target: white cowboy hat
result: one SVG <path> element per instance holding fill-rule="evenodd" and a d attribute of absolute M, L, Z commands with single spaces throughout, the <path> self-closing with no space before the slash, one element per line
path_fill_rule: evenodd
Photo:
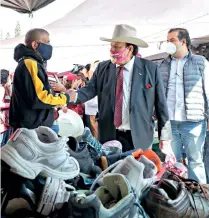
<path fill-rule="evenodd" d="M 113 35 L 111 39 L 102 37 L 100 37 L 100 40 L 104 41 L 113 42 L 124 42 L 136 45 L 140 47 L 144 48 L 148 47 L 148 44 L 144 41 L 138 38 L 137 37 L 137 32 L 135 28 L 125 24 L 119 24 L 121 25 L 116 25 L 114 30 Z"/>

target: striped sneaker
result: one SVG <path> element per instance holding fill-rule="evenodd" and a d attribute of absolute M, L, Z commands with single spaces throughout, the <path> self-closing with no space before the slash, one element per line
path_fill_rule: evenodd
<path fill-rule="evenodd" d="M 61 209 L 64 203 L 67 202 L 68 202 L 70 195 L 70 191 L 75 191 L 75 189 L 74 187 L 67 184 L 62 180 L 56 179 L 49 177 L 46 180 L 39 203 L 38 202 L 38 207 L 37 212 L 41 213 L 42 215 L 47 216 L 56 209 Z"/>
<path fill-rule="evenodd" d="M 80 170 L 79 165 L 76 159 L 70 156 L 69 152 L 67 152 L 68 148 L 67 143 L 68 139 L 64 137 L 59 138 L 54 131 L 47 127 L 40 127 L 34 130 L 29 130 L 24 128 L 16 130 L 16 131 L 11 138 L 3 148 L 1 148 L 1 159 L 11 167 L 10 171 L 25 178 L 32 179 L 36 178 L 39 174 L 46 177 L 51 177 L 66 180 L 74 178 L 78 175 Z"/>

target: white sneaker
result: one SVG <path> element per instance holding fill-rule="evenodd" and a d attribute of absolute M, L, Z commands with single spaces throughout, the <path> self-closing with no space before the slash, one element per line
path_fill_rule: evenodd
<path fill-rule="evenodd" d="M 67 151 L 68 147 L 66 143 L 69 140 L 65 137 L 59 138 L 54 131 L 47 127 L 40 127 L 34 130 L 30 130 L 23 128 L 19 129 L 13 134 L 11 138 L 3 148 L 1 148 L 1 159 L 8 164 L 11 168 L 11 172 L 15 173 L 25 178 L 33 179 L 40 174 L 46 177 L 51 177 L 65 180 L 74 178 L 78 175 L 80 170 L 79 165 L 76 159 L 70 156 Z"/>
<path fill-rule="evenodd" d="M 61 209 L 64 203 L 68 201 L 70 197 L 70 193 L 71 191 L 75 191 L 75 188 L 74 187 L 67 184 L 62 180 L 58 179 L 53 179 L 55 178 L 48 177 L 46 180 L 46 182 L 42 191 L 42 193 L 38 206 L 37 212 L 41 213 L 42 215 L 47 216 L 56 209 Z"/>
<path fill-rule="evenodd" d="M 117 162 L 111 165 L 100 174 L 93 183 L 89 191 L 93 191 L 97 182 L 101 187 L 104 183 L 103 178 L 105 174 L 109 172 L 112 168 L 113 169 L 110 174 L 121 174 L 125 176 L 128 180 L 133 188 L 135 189 L 137 197 L 138 197 L 140 201 L 145 196 L 147 192 L 155 181 L 156 177 L 149 178 L 145 178 L 144 175 L 144 171 L 145 165 L 142 163 L 137 161 L 134 157 L 130 155 L 124 159 Z"/>
<path fill-rule="evenodd" d="M 115 167 L 112 171 L 112 173 L 118 173 L 124 175 L 129 181 L 131 185 L 135 190 L 137 195 L 137 197 L 141 199 L 144 194 L 150 187 L 154 182 L 155 181 L 155 177 L 151 178 L 144 178 L 144 169 L 145 167 L 143 163 L 139 162 L 132 156 L 128 156 Z"/>
<path fill-rule="evenodd" d="M 138 161 L 142 163 L 143 165 L 144 163 L 144 170 L 143 174 L 144 178 L 152 178 L 156 176 L 157 172 L 157 168 L 153 161 L 149 160 L 146 156 L 142 155 L 141 156 Z"/>

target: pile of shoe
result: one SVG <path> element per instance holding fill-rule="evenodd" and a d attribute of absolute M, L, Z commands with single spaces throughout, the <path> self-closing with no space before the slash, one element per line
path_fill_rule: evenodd
<path fill-rule="evenodd" d="M 145 210 L 149 212 L 150 217 L 161 218 L 167 217 L 178 218 L 209 218 L 209 185 L 199 185 L 196 181 L 182 178 L 183 177 L 178 176 L 172 172 L 165 172 L 161 180 L 152 185 L 149 191 L 145 200 Z"/>
<path fill-rule="evenodd" d="M 171 172 L 166 171 L 158 181 L 157 176 L 162 170 L 162 165 L 158 156 L 150 149 L 143 151 L 140 149 L 124 153 L 122 153 L 122 148 L 120 143 L 116 141 L 112 141 L 102 145 L 92 136 L 89 129 L 85 128 L 83 135 L 78 139 L 73 138 L 59 137 L 50 129 L 46 127 L 40 127 L 34 130 L 19 129 L 14 133 L 9 141 L 1 150 L 1 172 L 2 176 L 1 193 L 1 214 L 7 218 L 42 218 L 46 217 L 53 218 L 144 218 L 163 218 L 167 217 L 180 218 L 205 218 L 209 217 L 209 189 L 208 185 L 200 185 L 194 181 L 184 179 Z"/>

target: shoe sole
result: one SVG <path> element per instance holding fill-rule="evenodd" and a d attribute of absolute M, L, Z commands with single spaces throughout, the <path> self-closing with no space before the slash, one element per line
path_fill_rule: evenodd
<path fill-rule="evenodd" d="M 80 169 L 78 163 L 74 162 L 79 170 L 72 172 L 62 172 L 55 170 L 52 169 L 45 165 L 38 163 L 33 163 L 26 160 L 21 157 L 15 149 L 11 146 L 9 146 L 5 145 L 3 149 L 1 151 L 1 159 L 5 162 L 11 167 L 10 171 L 21 176 L 25 178 L 31 179 L 35 179 L 39 174 L 45 177 L 51 177 L 64 180 L 72 179 L 76 177 L 79 173 Z"/>
<path fill-rule="evenodd" d="M 51 213 L 54 207 L 55 202 L 58 188 L 59 188 L 59 180 L 55 180 L 51 178 L 47 178 L 46 183 L 44 186 L 38 206 L 37 212 L 41 213 L 42 215 L 47 216 Z"/>

